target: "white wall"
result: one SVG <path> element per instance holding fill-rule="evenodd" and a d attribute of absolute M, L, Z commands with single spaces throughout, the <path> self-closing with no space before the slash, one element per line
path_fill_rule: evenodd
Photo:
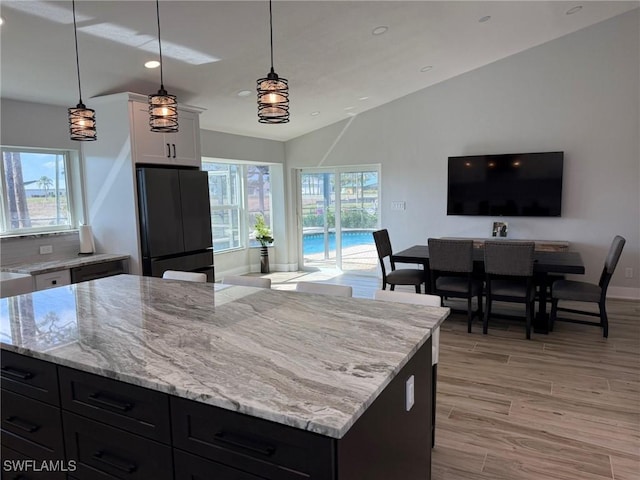
<path fill-rule="evenodd" d="M 425 89 L 380 107 L 285 143 L 289 181 L 293 184 L 293 168 L 381 163 L 382 167 L 382 226 L 389 229 L 395 251 L 426 240 L 431 236 L 488 236 L 494 218 L 446 216 L 447 157 L 457 155 L 551 151 L 561 150 L 565 153 L 562 218 L 500 218 L 509 222 L 509 237 L 570 241 L 572 248 L 581 252 L 588 274 L 580 278 L 597 282 L 607 250 L 615 233 L 623 235 L 628 241 L 609 291 L 614 295 L 640 297 L 640 153 L 639 138 L 640 82 L 639 14 L 638 9 Z M 406 201 L 406 212 L 390 212 L 391 201 Z M 294 226 L 295 213 L 294 196 L 290 194 L 289 223 Z M 624 279 L 625 267 L 633 267 L 634 279 Z M 290 236 L 290 255 L 297 249 L 293 231 Z"/>
<path fill-rule="evenodd" d="M 285 151 L 283 142 L 243 136 L 207 130 L 201 130 L 201 152 L 203 158 L 211 158 L 227 160 L 253 161 L 273 164 L 271 171 L 272 208 L 274 213 L 273 235 L 276 240 L 274 247 L 269 249 L 269 259 L 273 270 L 287 271 L 291 269 L 287 246 L 285 239 L 287 229 L 284 184 L 283 180 L 284 174 Z M 226 275 L 246 273 L 250 271 L 260 271 L 259 248 L 252 248 L 220 253 L 215 253 L 215 264 L 216 280 L 220 280 Z"/>

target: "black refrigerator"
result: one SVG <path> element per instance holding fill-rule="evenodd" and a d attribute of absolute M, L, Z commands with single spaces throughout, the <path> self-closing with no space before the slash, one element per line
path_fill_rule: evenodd
<path fill-rule="evenodd" d="M 148 276 L 161 277 L 166 270 L 176 270 L 202 272 L 207 274 L 208 281 L 214 282 L 213 250 L 208 179 L 207 173 L 196 169 L 186 169 L 155 167 L 138 167 L 136 171 L 143 275 Z"/>

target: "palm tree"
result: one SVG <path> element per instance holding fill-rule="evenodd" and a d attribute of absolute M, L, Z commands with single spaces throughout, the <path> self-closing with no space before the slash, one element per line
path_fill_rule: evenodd
<path fill-rule="evenodd" d="M 48 191 L 53 185 L 53 180 L 47 176 L 43 176 L 38 179 L 37 183 L 39 187 L 45 191 L 45 197 L 48 197 Z"/>

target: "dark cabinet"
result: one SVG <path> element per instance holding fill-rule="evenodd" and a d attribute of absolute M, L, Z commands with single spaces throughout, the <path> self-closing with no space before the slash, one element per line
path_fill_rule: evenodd
<path fill-rule="evenodd" d="M 47 362 L 2 350 L 1 355 L 1 367 L 0 371 L 2 380 L 2 388 L 32 398 L 54 405 L 59 405 L 57 370 L 55 365 Z"/>
<path fill-rule="evenodd" d="M 204 459 L 200 457 L 183 452 L 179 450 L 174 450 L 175 476 L 175 480 L 210 480 L 214 478 L 217 480 L 265 480 L 267 477 L 253 475 L 231 467 Z"/>

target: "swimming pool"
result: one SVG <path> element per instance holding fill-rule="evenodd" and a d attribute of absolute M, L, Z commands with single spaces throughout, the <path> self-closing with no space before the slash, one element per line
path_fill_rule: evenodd
<path fill-rule="evenodd" d="M 365 245 L 373 245 L 374 243 L 372 233 L 371 231 L 347 231 L 342 233 L 342 248 Z M 315 254 L 324 252 L 324 233 L 313 233 L 311 234 L 303 234 L 303 254 Z M 335 232 L 331 232 L 328 234 L 329 240 L 329 250 L 335 250 Z"/>

